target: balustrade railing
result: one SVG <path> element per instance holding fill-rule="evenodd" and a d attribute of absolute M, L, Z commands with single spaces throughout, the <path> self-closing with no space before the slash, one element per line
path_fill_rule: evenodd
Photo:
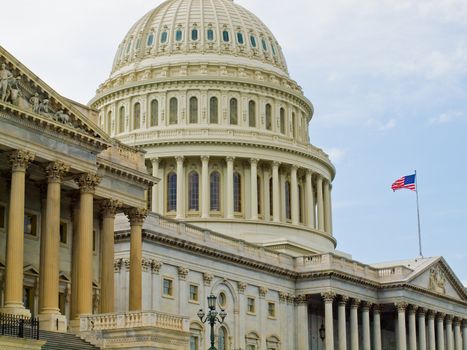
<path fill-rule="evenodd" d="M 39 320 L 35 318 L 25 318 L 21 316 L 5 314 L 0 314 L 0 335 L 16 337 L 20 338 L 39 339 Z"/>

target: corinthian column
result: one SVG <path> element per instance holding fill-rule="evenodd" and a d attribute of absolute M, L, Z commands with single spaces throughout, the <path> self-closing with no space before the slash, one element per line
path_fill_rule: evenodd
<path fill-rule="evenodd" d="M 155 184 L 152 186 L 151 211 L 156 213 L 162 208 L 158 208 L 158 204 L 159 190 L 159 184 Z M 151 158 L 152 168 L 152 176 L 154 177 L 158 177 L 159 169 L 159 159 L 157 158 Z"/>
<path fill-rule="evenodd" d="M 429 310 L 427 315 L 428 317 L 428 349 L 431 350 L 436 350 L 435 328 L 434 317 L 435 319 L 435 314 L 433 311 Z"/>
<path fill-rule="evenodd" d="M 446 329 L 446 338 L 447 342 L 446 346 L 447 350 L 454 350 L 454 338 L 452 326 L 452 316 L 448 315 L 446 317 L 445 327 Z"/>
<path fill-rule="evenodd" d="M 351 303 L 350 312 L 350 327 L 351 335 L 350 333 L 351 346 L 351 350 L 359 350 L 359 341 L 358 320 L 358 307 L 360 303 L 360 300 L 356 299 L 352 299 Z"/>
<path fill-rule="evenodd" d="M 324 186 L 324 231 L 330 234 L 332 233 L 332 222 L 331 203 L 331 197 L 330 190 L 331 192 L 330 186 L 331 188 L 330 181 L 325 179 Z"/>
<path fill-rule="evenodd" d="M 299 198 L 298 193 L 297 172 L 297 166 L 293 165 L 292 164 L 291 171 L 291 214 L 292 224 L 294 225 L 298 225 L 299 221 Z"/>
<path fill-rule="evenodd" d="M 306 201 L 306 222 L 308 227 L 311 228 L 315 228 L 314 222 L 315 218 L 314 199 L 313 189 L 312 184 L 312 172 L 313 171 L 309 170 L 306 173 L 306 193 L 305 197 Z"/>
<path fill-rule="evenodd" d="M 130 221 L 130 279 L 129 288 L 130 286 L 129 295 L 129 311 L 142 311 L 142 227 L 147 214 L 147 210 L 143 208 L 131 208 L 125 212 Z"/>
<path fill-rule="evenodd" d="M 250 165 L 251 173 L 250 177 L 251 181 L 251 197 L 250 195 L 251 201 L 251 219 L 253 220 L 257 220 L 258 218 L 258 200 L 259 200 L 257 195 L 258 191 L 257 172 L 257 167 L 258 159 L 252 159 L 254 158 L 250 159 Z"/>
<path fill-rule="evenodd" d="M 297 343 L 296 341 L 297 346 L 297 350 L 308 350 L 309 348 L 308 320 L 308 310 L 307 295 L 298 295 L 295 300 L 297 313 L 297 320 L 301 320 L 297 326 Z"/>
<path fill-rule="evenodd" d="M 418 319 L 418 338 L 419 350 L 426 350 L 426 327 L 425 316 L 426 310 L 422 308 L 418 308 L 418 315 L 417 313 Z"/>
<path fill-rule="evenodd" d="M 77 236 L 75 240 L 77 245 L 76 250 L 76 261 L 72 263 L 78 264 L 77 269 L 77 277 L 76 281 L 77 285 L 76 292 L 77 293 L 76 316 L 92 314 L 93 298 L 92 281 L 93 277 L 92 264 L 93 230 L 93 198 L 96 186 L 100 183 L 101 178 L 95 174 L 87 173 L 79 176 L 75 180 L 80 189 L 80 198 L 79 221 Z"/>
<path fill-rule="evenodd" d="M 279 163 L 277 162 L 273 162 L 272 171 L 273 184 L 272 188 L 273 204 L 273 221 L 276 222 L 280 222 L 281 211 L 280 204 L 280 194 L 279 173 Z"/>
<path fill-rule="evenodd" d="M 437 350 L 443 350 L 445 349 L 444 336 L 444 319 L 445 315 L 441 313 L 438 313 L 436 319 L 436 331 L 437 346 Z"/>
<path fill-rule="evenodd" d="M 464 321 L 462 323 L 462 330 L 463 346 L 463 350 L 467 350 L 467 321 L 465 318 Z"/>
<path fill-rule="evenodd" d="M 227 218 L 232 219 L 234 218 L 233 197 L 233 171 L 234 157 L 228 157 L 226 158 L 227 166 L 227 172 L 226 176 L 227 180 L 227 187 L 226 200 Z"/>
<path fill-rule="evenodd" d="M 25 187 L 25 176 L 26 170 L 30 162 L 34 161 L 34 156 L 31 152 L 22 150 L 15 150 L 8 156 L 12 171 L 10 200 L 8 214 L 8 225 L 6 249 L 6 259 L 4 307 L 1 311 L 3 313 L 30 316 L 30 311 L 25 309 L 22 302 L 23 290 L 23 269 L 24 247 L 24 209 Z"/>
<path fill-rule="evenodd" d="M 208 169 L 209 161 L 209 156 L 201 156 L 202 165 L 201 178 L 202 176 L 201 187 L 201 214 L 202 218 L 209 218 L 209 205 L 210 205 L 209 201 L 210 195 L 209 197 L 210 192 L 209 181 L 209 167 Z"/>
<path fill-rule="evenodd" d="M 454 340 L 455 350 L 463 350 L 462 347 L 462 339 L 461 335 L 460 326 L 461 321 L 459 318 L 455 318 L 453 322 L 454 330 Z"/>
<path fill-rule="evenodd" d="M 333 318 L 333 301 L 335 297 L 335 294 L 331 292 L 327 292 L 321 294 L 325 304 L 325 328 L 326 332 L 325 341 L 325 350 L 334 350 L 334 341 Z"/>
<path fill-rule="evenodd" d="M 184 157 L 182 156 L 178 156 L 177 158 L 176 156 L 177 168 L 177 187 L 176 196 L 177 200 L 176 207 L 176 218 L 179 219 L 184 217 L 184 210 L 185 204 L 183 199 L 184 197 L 184 185 L 185 181 L 184 166 Z"/>
<path fill-rule="evenodd" d="M 42 288 L 39 297 L 39 303 L 41 306 L 39 317 L 42 329 L 49 330 L 57 330 L 57 323 L 63 331 L 66 331 L 66 319 L 64 316 L 60 317 L 60 312 L 58 300 L 59 290 L 59 265 L 60 225 L 61 183 L 63 176 L 68 172 L 69 167 L 59 160 L 48 165 L 46 169 L 48 180 L 46 205 L 45 230 L 41 235 L 41 253 L 44 253 L 40 257 L 41 262 L 40 265 L 43 269 L 40 273 L 39 283 Z"/>
<path fill-rule="evenodd" d="M 363 350 L 371 350 L 370 324 L 369 312 L 371 305 L 372 304 L 366 301 L 362 303 L 362 320 L 363 342 Z"/>
<path fill-rule="evenodd" d="M 408 311 L 408 315 L 409 335 L 409 350 L 417 350 L 416 326 L 416 313 L 417 307 L 413 305 L 409 307 Z"/>
<path fill-rule="evenodd" d="M 346 303 L 348 302 L 349 298 L 346 296 L 340 296 L 338 302 L 338 342 L 339 340 L 338 349 L 341 350 L 347 350 L 347 343 L 346 338 L 347 340 L 346 331 Z"/>
<path fill-rule="evenodd" d="M 373 310 L 373 323 L 374 343 L 374 350 L 380 350 L 382 349 L 381 328 L 381 306 L 379 305 L 374 305 Z"/>
<path fill-rule="evenodd" d="M 318 174 L 317 181 L 317 190 L 318 216 L 318 230 L 323 231 L 324 231 L 325 228 L 324 223 L 324 218 L 325 218 L 324 214 L 324 210 L 323 187 L 323 179 L 320 174 L 319 176 Z"/>
<path fill-rule="evenodd" d="M 404 302 L 401 302 L 396 304 L 397 309 L 398 313 L 398 350 L 406 350 L 407 346 L 406 337 L 406 327 L 405 312 L 408 305 L 408 304 Z"/>
<path fill-rule="evenodd" d="M 118 210 L 122 207 L 123 203 L 121 201 L 109 199 L 104 201 L 101 205 L 102 222 L 101 245 L 101 309 L 101 313 L 110 313 L 115 312 L 114 303 L 114 269 L 113 265 L 114 261 L 114 226 L 115 216 Z"/>
<path fill-rule="evenodd" d="M 272 195 L 270 192 L 270 185 L 269 178 L 270 174 L 269 169 L 267 169 L 263 164 L 263 202 L 264 220 L 266 221 L 270 221 L 271 212 L 270 211 L 270 196 Z"/>

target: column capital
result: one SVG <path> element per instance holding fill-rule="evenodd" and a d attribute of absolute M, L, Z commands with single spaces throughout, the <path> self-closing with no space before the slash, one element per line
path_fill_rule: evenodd
<path fill-rule="evenodd" d="M 300 305 L 307 304 L 307 296 L 306 294 L 303 294 L 295 296 L 294 300 L 295 302 L 295 304 Z"/>
<path fill-rule="evenodd" d="M 291 167 L 292 170 L 297 171 L 299 167 L 297 166 L 299 165 L 292 164 Z"/>
<path fill-rule="evenodd" d="M 409 305 L 408 310 L 407 308 L 409 316 L 411 314 L 416 314 L 417 310 L 418 310 L 418 306 L 414 305 Z"/>
<path fill-rule="evenodd" d="M 69 171 L 70 167 L 70 166 L 61 161 L 56 161 L 49 163 L 46 168 L 46 172 L 49 184 L 51 182 L 56 182 L 60 183 L 62 180 L 65 174 Z"/>
<path fill-rule="evenodd" d="M 294 304 L 296 299 L 295 295 L 294 295 L 290 293 L 288 294 L 287 295 L 287 300 L 289 304 Z"/>
<path fill-rule="evenodd" d="M 350 305 L 352 309 L 353 308 L 358 308 L 359 304 L 360 306 L 361 300 L 356 298 L 352 298 L 351 301 Z"/>
<path fill-rule="evenodd" d="M 201 161 L 204 162 L 208 162 L 210 158 L 211 157 L 207 155 L 204 155 L 200 156 Z"/>
<path fill-rule="evenodd" d="M 279 300 L 281 303 L 285 303 L 287 300 L 288 294 L 285 292 L 280 291 L 279 294 Z"/>
<path fill-rule="evenodd" d="M 322 183 L 323 182 L 323 178 L 321 174 L 318 173 L 316 179 L 316 180 L 318 183 Z"/>
<path fill-rule="evenodd" d="M 382 310 L 382 305 L 378 304 L 373 304 L 372 307 L 373 312 L 376 313 L 380 313 Z"/>
<path fill-rule="evenodd" d="M 418 307 L 417 311 L 417 315 L 420 317 L 421 316 L 425 316 L 427 312 L 427 309 L 422 307 Z"/>
<path fill-rule="evenodd" d="M 235 158 L 236 157 L 231 156 L 227 156 L 226 159 L 227 162 L 234 162 Z"/>
<path fill-rule="evenodd" d="M 325 292 L 321 293 L 321 296 L 324 302 L 331 302 L 335 299 L 336 295 L 334 292 L 328 291 L 329 292 Z"/>
<path fill-rule="evenodd" d="M 268 291 L 268 288 L 264 287 L 259 287 L 259 294 L 260 298 L 265 298 Z"/>
<path fill-rule="evenodd" d="M 259 161 L 259 159 L 255 158 L 250 158 L 250 164 L 253 165 L 253 164 L 256 165 L 257 165 L 257 164 Z"/>
<path fill-rule="evenodd" d="M 189 272 L 189 269 L 183 266 L 178 266 L 177 268 L 178 276 L 180 280 L 186 280 L 186 278 Z"/>
<path fill-rule="evenodd" d="M 101 213 L 104 218 L 114 218 L 118 210 L 123 207 L 123 202 L 119 200 L 109 199 L 107 199 L 103 201 L 102 200 L 100 210 L 101 208 Z"/>
<path fill-rule="evenodd" d="M 82 193 L 94 193 L 97 186 L 101 181 L 102 178 L 97 175 L 98 174 L 90 173 L 85 173 L 80 175 L 74 179 L 78 186 L 79 186 L 81 194 Z"/>
<path fill-rule="evenodd" d="M 361 302 L 362 311 L 363 310 L 369 311 L 369 310 L 373 304 L 373 303 L 369 301 L 365 301 L 365 300 Z"/>
<path fill-rule="evenodd" d="M 278 167 L 282 164 L 281 163 L 277 161 L 273 161 L 272 163 L 273 167 Z"/>
<path fill-rule="evenodd" d="M 339 295 L 338 299 L 338 303 L 339 305 L 343 305 L 345 306 L 348 302 L 351 299 L 347 296 L 343 295 Z"/>
<path fill-rule="evenodd" d="M 462 318 L 458 317 L 454 317 L 453 320 L 454 327 L 455 326 L 460 326 L 462 322 Z"/>
<path fill-rule="evenodd" d="M 212 274 L 208 273 L 203 273 L 203 281 L 205 286 L 210 286 L 212 281 L 214 277 Z"/>
<path fill-rule="evenodd" d="M 399 313 L 400 312 L 405 312 L 408 306 L 408 303 L 406 302 L 396 302 L 395 305 Z"/>
<path fill-rule="evenodd" d="M 315 173 L 310 169 L 306 169 L 306 174 L 307 176 L 311 176 Z"/>
<path fill-rule="evenodd" d="M 445 317 L 446 324 L 447 323 L 452 323 L 453 318 L 452 315 L 447 314 Z"/>
<path fill-rule="evenodd" d="M 34 160 L 35 156 L 32 152 L 25 150 L 15 150 L 10 153 L 8 157 L 9 162 L 13 171 L 26 171 L 27 168 L 30 162 Z"/>
<path fill-rule="evenodd" d="M 439 313 L 436 313 L 436 317 L 437 321 L 443 321 L 446 316 L 446 314 L 441 312 L 437 312 Z"/>
<path fill-rule="evenodd" d="M 148 213 L 148 210 L 144 208 L 136 208 L 132 207 L 134 208 L 129 208 L 124 211 L 126 215 L 130 221 L 130 225 L 137 225 L 142 226 L 146 217 Z"/>
<path fill-rule="evenodd" d="M 432 310 L 428 310 L 427 309 L 426 314 L 429 320 L 432 319 L 430 320 L 434 320 L 436 315 L 436 312 Z"/>
<path fill-rule="evenodd" d="M 175 159 L 177 162 L 178 163 L 183 162 L 184 160 L 184 156 L 176 156 Z"/>
<path fill-rule="evenodd" d="M 154 165 L 154 164 L 158 164 L 160 160 L 158 157 L 154 157 L 150 158 L 151 163 Z"/>
<path fill-rule="evenodd" d="M 240 294 L 244 294 L 245 290 L 247 286 L 248 285 L 244 282 L 241 282 L 241 281 L 237 283 L 237 287 Z"/>

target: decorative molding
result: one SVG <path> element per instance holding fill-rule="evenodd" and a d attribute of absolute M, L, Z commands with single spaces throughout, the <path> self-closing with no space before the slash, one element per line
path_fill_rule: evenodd
<path fill-rule="evenodd" d="M 289 295 L 285 292 L 280 291 L 278 294 L 279 294 L 279 300 L 281 303 L 285 303 L 287 300 L 288 296 Z"/>
<path fill-rule="evenodd" d="M 186 278 L 189 272 L 189 269 L 183 266 L 178 266 L 177 268 L 178 276 L 180 280 L 186 280 Z"/>
<path fill-rule="evenodd" d="M 30 162 L 34 161 L 35 156 L 32 152 L 25 150 L 15 150 L 10 153 L 8 157 L 9 162 L 12 168 L 12 171 L 20 171 L 25 172 Z"/>
<path fill-rule="evenodd" d="M 79 186 L 81 194 L 82 193 L 89 193 L 94 194 L 96 188 L 100 182 L 101 182 L 102 178 L 96 174 L 90 173 L 85 173 L 80 175 L 74 179 L 78 186 Z"/>
<path fill-rule="evenodd" d="M 268 288 L 264 287 L 259 287 L 259 297 L 261 298 L 265 298 L 268 291 Z"/>
<path fill-rule="evenodd" d="M 430 275 L 428 288 L 433 291 L 437 293 L 444 294 L 442 295 L 446 294 L 445 286 L 446 284 L 446 278 L 444 273 L 439 265 L 436 266 L 430 269 Z"/>
<path fill-rule="evenodd" d="M 52 182 L 59 183 L 61 182 L 65 174 L 69 171 L 70 167 L 70 166 L 61 161 L 56 161 L 48 164 L 46 168 L 46 172 L 48 179 L 48 183 Z"/>
<path fill-rule="evenodd" d="M 154 273 L 159 274 L 160 270 L 162 266 L 162 262 L 159 261 L 155 259 L 152 259 L 151 262 L 151 271 Z"/>
<path fill-rule="evenodd" d="M 324 302 L 326 303 L 330 302 L 332 303 L 336 296 L 336 293 L 329 291 L 321 293 L 321 296 Z"/>
<path fill-rule="evenodd" d="M 247 286 L 247 283 L 243 282 L 237 282 L 237 284 L 238 290 L 240 294 L 244 294 L 245 291 Z"/>
<path fill-rule="evenodd" d="M 401 302 L 397 302 L 396 301 L 395 306 L 398 312 L 405 312 L 409 304 L 406 302 L 402 301 Z"/>
<path fill-rule="evenodd" d="M 100 207 L 101 213 L 104 218 L 114 218 L 118 210 L 122 208 L 123 204 L 123 202 L 119 200 L 109 199 L 108 199 L 101 202 L 101 206 Z"/>
<path fill-rule="evenodd" d="M 345 306 L 348 302 L 350 298 L 347 296 L 343 295 L 339 295 L 338 300 L 338 304 L 341 305 Z"/>
<path fill-rule="evenodd" d="M 294 299 L 296 305 L 302 305 L 307 304 L 308 298 L 306 294 L 300 294 L 295 297 L 295 301 Z"/>
<path fill-rule="evenodd" d="M 150 270 L 152 265 L 152 261 L 149 259 L 143 257 L 141 260 L 142 270 L 144 271 L 148 271 Z"/>
<path fill-rule="evenodd" d="M 205 286 L 211 286 L 211 283 L 214 277 L 212 274 L 204 272 L 203 275 L 203 281 Z"/>
<path fill-rule="evenodd" d="M 136 226 L 142 226 L 148 214 L 148 210 L 145 208 L 129 208 L 124 211 L 126 216 L 128 217 L 131 226 L 135 225 Z"/>

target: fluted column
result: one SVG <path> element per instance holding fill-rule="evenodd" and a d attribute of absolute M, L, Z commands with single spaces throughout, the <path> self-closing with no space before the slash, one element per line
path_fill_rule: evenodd
<path fill-rule="evenodd" d="M 358 319 L 358 307 L 360 303 L 360 300 L 356 299 L 352 299 L 350 307 L 350 333 L 351 331 L 350 337 L 351 345 L 350 349 L 353 350 L 359 350 L 359 340 Z"/>
<path fill-rule="evenodd" d="M 312 172 L 313 171 L 309 170 L 306 173 L 306 182 L 305 186 L 306 190 L 306 196 L 305 194 L 306 204 L 305 206 L 306 210 L 306 223 L 309 228 L 315 228 L 314 222 L 315 220 L 314 199 L 312 181 Z"/>
<path fill-rule="evenodd" d="M 102 222 L 101 243 L 101 298 L 100 313 L 110 313 L 115 312 L 114 301 L 115 298 L 114 287 L 114 226 L 115 216 L 118 210 L 122 207 L 123 203 L 119 200 L 105 200 L 101 205 Z"/>
<path fill-rule="evenodd" d="M 79 212 L 80 208 L 79 201 L 79 194 L 75 193 L 72 197 L 70 208 L 72 215 L 72 237 L 71 262 L 71 283 L 70 320 L 75 319 L 77 315 L 77 301 L 78 275 L 78 269 L 79 261 L 77 260 L 78 254 L 78 247 L 79 217 Z"/>
<path fill-rule="evenodd" d="M 406 331 L 406 319 L 405 312 L 408 305 L 408 304 L 404 302 L 401 302 L 396 304 L 397 309 L 398 313 L 398 338 L 397 342 L 398 346 L 398 350 L 406 350 L 407 348 Z"/>
<path fill-rule="evenodd" d="M 341 350 L 347 350 L 347 346 L 346 325 L 346 303 L 348 302 L 349 298 L 346 296 L 340 296 L 338 300 L 338 349 Z"/>
<path fill-rule="evenodd" d="M 418 338 L 419 350 L 426 350 L 426 327 L 425 316 L 426 310 L 423 308 L 418 308 L 418 315 L 417 313 L 418 321 Z"/>
<path fill-rule="evenodd" d="M 382 348 L 381 327 L 381 306 L 379 305 L 374 305 L 373 310 L 373 325 L 374 345 L 374 350 L 381 350 Z"/>
<path fill-rule="evenodd" d="M 158 208 L 159 187 L 161 185 L 157 184 L 153 184 L 152 189 L 151 208 L 152 212 L 161 212 L 162 208 Z M 152 176 L 154 177 L 158 177 L 159 175 L 159 159 L 157 158 L 151 158 L 152 168 Z"/>
<path fill-rule="evenodd" d="M 92 314 L 93 298 L 92 280 L 93 278 L 92 260 L 93 240 L 93 198 L 96 187 L 100 182 L 101 178 L 95 174 L 89 173 L 80 175 L 75 180 L 80 189 L 80 198 L 79 221 L 77 236 L 75 241 L 77 245 L 76 249 L 77 277 L 76 281 L 77 285 L 76 294 L 77 292 L 76 316 Z"/>
<path fill-rule="evenodd" d="M 299 320 L 297 323 L 297 341 L 296 339 L 297 350 L 309 350 L 309 345 L 308 322 L 308 312 L 307 295 L 298 295 L 295 300 L 297 311 L 296 316 L 297 314 L 297 320 Z"/>
<path fill-rule="evenodd" d="M 454 330 L 454 346 L 455 350 L 463 350 L 462 347 L 462 340 L 460 327 L 461 321 L 459 318 L 455 318 L 453 322 Z"/>
<path fill-rule="evenodd" d="M 270 208 L 270 195 L 271 197 L 269 182 L 269 178 L 270 174 L 269 169 L 267 169 L 263 164 L 263 204 L 264 220 L 266 221 L 270 221 L 270 215 L 271 217 Z"/>
<path fill-rule="evenodd" d="M 325 328 L 326 332 L 325 339 L 325 350 L 334 350 L 334 341 L 333 318 L 333 301 L 335 297 L 335 294 L 331 292 L 326 292 L 321 294 L 324 302 L 325 314 Z"/>
<path fill-rule="evenodd" d="M 291 203 L 291 214 L 292 224 L 294 225 L 298 225 L 299 221 L 299 199 L 298 192 L 297 171 L 298 167 L 292 164 L 291 169 Z"/>
<path fill-rule="evenodd" d="M 332 233 L 332 223 L 331 202 L 331 193 L 330 195 L 331 187 L 330 182 L 329 180 L 325 180 L 323 185 L 324 195 L 324 231 L 330 234 Z"/>
<path fill-rule="evenodd" d="M 226 158 L 227 166 L 227 172 L 226 176 L 227 180 L 226 199 L 226 204 L 227 218 L 231 219 L 234 218 L 233 193 L 233 173 L 234 157 L 228 157 Z"/>
<path fill-rule="evenodd" d="M 416 326 L 416 315 L 417 307 L 412 305 L 408 309 L 408 316 L 409 336 L 409 343 L 408 341 L 409 346 L 409 350 L 417 350 Z"/>
<path fill-rule="evenodd" d="M 436 346 L 435 327 L 435 323 L 434 318 L 435 320 L 435 314 L 433 311 L 429 310 L 427 313 L 428 323 L 427 321 L 428 329 L 428 349 L 431 350 L 436 350 Z"/>
<path fill-rule="evenodd" d="M 60 259 L 59 255 L 60 233 L 61 183 L 63 176 L 68 172 L 69 167 L 60 161 L 56 161 L 47 166 L 46 171 L 48 179 L 45 224 L 45 230 L 41 236 L 41 244 L 45 245 L 41 250 L 40 265 L 44 269 L 40 271 L 39 282 L 42 287 L 39 295 L 40 313 L 40 320 L 42 329 L 51 330 L 56 330 L 56 325 L 57 321 L 66 330 L 65 324 L 65 319 L 59 319 L 54 315 L 60 315 L 58 298 L 59 292 L 59 263 Z"/>
<path fill-rule="evenodd" d="M 6 252 L 4 308 L 1 311 L 5 313 L 30 316 L 30 311 L 24 308 L 23 303 L 23 269 L 24 247 L 24 215 L 25 181 L 26 170 L 30 162 L 34 161 L 34 156 L 31 152 L 22 150 L 15 150 L 8 156 L 12 171 L 11 180 L 10 198 L 8 214 L 8 228 L 7 235 Z"/>
<path fill-rule="evenodd" d="M 177 167 L 177 187 L 176 196 L 177 200 L 176 207 L 176 218 L 180 219 L 184 217 L 184 212 L 185 204 L 183 199 L 184 197 L 184 185 L 185 181 L 184 166 L 184 157 L 182 156 L 178 156 L 176 157 Z"/>
<path fill-rule="evenodd" d="M 272 189 L 273 191 L 272 196 L 273 194 L 273 221 L 276 222 L 280 222 L 281 211 L 280 208 L 280 193 L 279 172 L 279 162 L 273 162 L 272 170 L 273 184 Z"/>
<path fill-rule="evenodd" d="M 142 311 L 142 227 L 147 214 L 147 210 L 143 208 L 129 208 L 125 213 L 128 217 L 130 221 L 130 270 L 129 293 L 129 311 Z"/>
<path fill-rule="evenodd" d="M 325 218 L 324 214 L 324 210 L 323 187 L 323 178 L 319 175 L 318 175 L 316 183 L 317 189 L 317 204 L 318 208 L 317 212 L 318 218 L 318 229 L 323 232 L 325 228 L 324 223 L 324 218 Z"/>
<path fill-rule="evenodd" d="M 202 167 L 201 174 L 202 181 L 201 182 L 201 214 L 202 218 L 208 218 L 209 216 L 210 203 L 209 202 L 210 195 L 209 172 L 209 156 L 201 156 Z"/>
<path fill-rule="evenodd" d="M 463 319 L 465 320 L 462 323 L 462 330 L 463 346 L 463 350 L 467 350 L 467 320 Z"/>
<path fill-rule="evenodd" d="M 447 315 L 445 319 L 446 339 L 447 342 L 446 347 L 447 350 L 454 350 L 454 338 L 452 326 L 452 316 L 448 315 Z"/>
<path fill-rule="evenodd" d="M 445 344 L 444 339 L 445 341 L 444 330 L 444 319 L 445 315 L 441 313 L 440 313 L 436 315 L 436 334 L 437 346 L 437 350 L 445 350 Z"/>
<path fill-rule="evenodd" d="M 251 187 L 250 185 L 251 193 L 250 197 L 251 199 L 251 219 L 253 220 L 257 220 L 258 218 L 258 198 L 257 194 L 258 190 L 257 173 L 257 167 L 258 159 L 252 159 L 254 158 L 250 159 L 250 169 L 251 169 L 250 173 Z"/>
<path fill-rule="evenodd" d="M 371 345 L 370 326 L 370 321 L 369 312 L 371 304 L 371 303 L 364 301 L 362 304 L 362 322 L 363 344 L 363 350 L 371 350 Z"/>

